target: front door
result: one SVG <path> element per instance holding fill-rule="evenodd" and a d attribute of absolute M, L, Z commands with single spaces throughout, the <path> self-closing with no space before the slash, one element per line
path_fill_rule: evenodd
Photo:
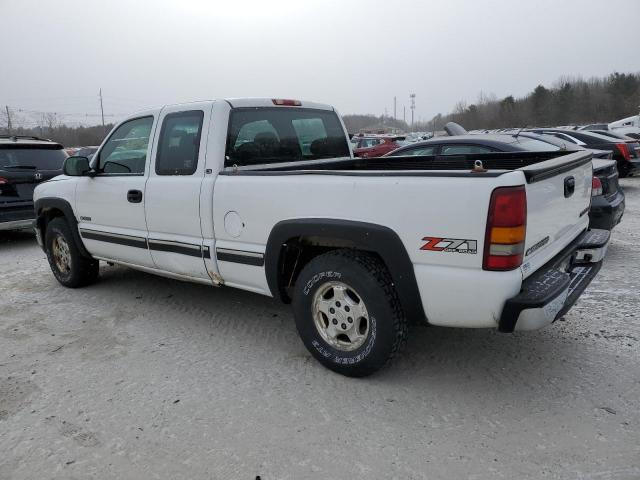
<path fill-rule="evenodd" d="M 98 173 L 95 177 L 79 177 L 76 193 L 76 209 L 78 216 L 80 234 L 87 249 L 93 256 L 146 267 L 154 267 L 153 261 L 147 247 L 147 230 L 145 218 L 145 184 L 148 178 L 150 141 L 155 125 L 153 116 L 145 116 L 124 122 L 116 129 L 98 152 L 94 167 Z"/>
<path fill-rule="evenodd" d="M 149 248 L 156 268 L 193 279 L 211 281 L 205 265 L 205 259 L 210 258 L 211 254 L 209 247 L 204 245 L 201 224 L 200 200 L 202 183 L 205 176 L 205 157 L 211 107 L 210 103 L 194 103 L 186 107 L 182 105 L 163 109 L 159 117 L 159 134 L 154 142 L 152 166 L 146 186 L 145 197 L 146 220 L 149 233 Z"/>

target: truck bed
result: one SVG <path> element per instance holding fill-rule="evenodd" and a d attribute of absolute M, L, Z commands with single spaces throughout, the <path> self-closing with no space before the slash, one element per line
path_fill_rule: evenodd
<path fill-rule="evenodd" d="M 514 170 L 523 170 L 528 184 L 567 171 L 591 161 L 591 154 L 587 151 L 571 152 L 499 152 L 484 154 L 454 155 L 448 156 L 418 156 L 365 158 L 339 158 L 294 162 L 273 163 L 266 165 L 227 168 L 221 174 L 277 175 L 288 174 L 334 174 L 338 171 L 342 174 L 360 174 L 360 172 L 373 172 L 377 175 L 397 176 L 410 175 L 441 176 L 466 176 L 495 177 Z M 484 172 L 472 171 L 477 160 L 482 161 Z"/>

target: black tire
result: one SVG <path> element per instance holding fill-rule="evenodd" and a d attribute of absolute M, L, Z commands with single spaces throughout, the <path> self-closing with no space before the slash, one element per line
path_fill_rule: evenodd
<path fill-rule="evenodd" d="M 324 366 L 345 376 L 358 377 L 370 375 L 388 364 L 406 342 L 408 331 L 408 324 L 388 271 L 382 262 L 375 256 L 369 253 L 352 250 L 335 250 L 316 257 L 307 264 L 300 273 L 295 283 L 293 295 L 293 307 L 297 329 L 302 340 L 309 352 Z M 331 288 L 332 283 L 338 282 L 353 290 L 361 298 L 368 313 L 368 329 L 363 344 L 350 351 L 338 348 L 327 341 L 320 332 L 322 326 L 316 326 L 316 316 L 314 316 L 314 305 L 317 300 L 324 301 L 321 293 Z M 325 314 L 319 322 L 328 322 Z M 343 321 L 347 313 L 339 312 Z"/>
<path fill-rule="evenodd" d="M 57 217 L 49 222 L 46 229 L 45 239 L 46 253 L 50 267 L 56 279 L 63 285 L 70 288 L 76 288 L 88 285 L 93 283 L 97 280 L 99 272 L 99 263 L 97 260 L 83 256 L 80 252 L 75 242 L 69 226 L 65 219 L 61 217 Z M 60 262 L 54 253 L 54 243 L 59 239 L 64 242 L 68 249 L 67 262 Z M 63 263 L 64 267 L 60 265 Z"/>
<path fill-rule="evenodd" d="M 621 162 L 623 163 L 618 163 L 618 172 L 619 178 L 626 178 L 630 176 L 629 172 L 629 168 L 626 163 L 627 162 Z"/>

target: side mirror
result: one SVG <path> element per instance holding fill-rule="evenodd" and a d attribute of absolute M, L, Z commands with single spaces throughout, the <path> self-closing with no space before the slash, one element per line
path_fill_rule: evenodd
<path fill-rule="evenodd" d="M 79 156 L 71 156 L 66 159 L 63 165 L 63 174 L 70 176 L 87 176 L 91 170 L 89 163 L 89 159 L 87 157 Z"/>

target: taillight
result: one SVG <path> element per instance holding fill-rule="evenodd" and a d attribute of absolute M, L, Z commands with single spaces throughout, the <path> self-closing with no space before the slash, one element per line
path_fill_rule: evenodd
<path fill-rule="evenodd" d="M 517 269 L 523 262 L 526 228 L 526 192 L 524 186 L 518 187 L 503 187 L 497 188 L 492 192 L 489 209 L 486 230 L 483 263 L 483 270 L 503 271 Z"/>
<path fill-rule="evenodd" d="M 7 184 L 10 182 L 5 178 L 4 177 L 0 177 L 0 185 Z"/>
<path fill-rule="evenodd" d="M 631 161 L 631 157 L 628 146 L 626 143 L 617 143 L 616 145 L 618 149 L 626 161 Z"/>
<path fill-rule="evenodd" d="M 302 106 L 301 101 L 297 100 L 289 99 L 272 99 L 274 105 L 283 106 Z"/>
<path fill-rule="evenodd" d="M 595 177 L 592 177 L 592 191 L 591 195 L 592 197 L 599 196 L 603 194 L 603 188 L 601 180 L 597 177 L 593 176 Z"/>

